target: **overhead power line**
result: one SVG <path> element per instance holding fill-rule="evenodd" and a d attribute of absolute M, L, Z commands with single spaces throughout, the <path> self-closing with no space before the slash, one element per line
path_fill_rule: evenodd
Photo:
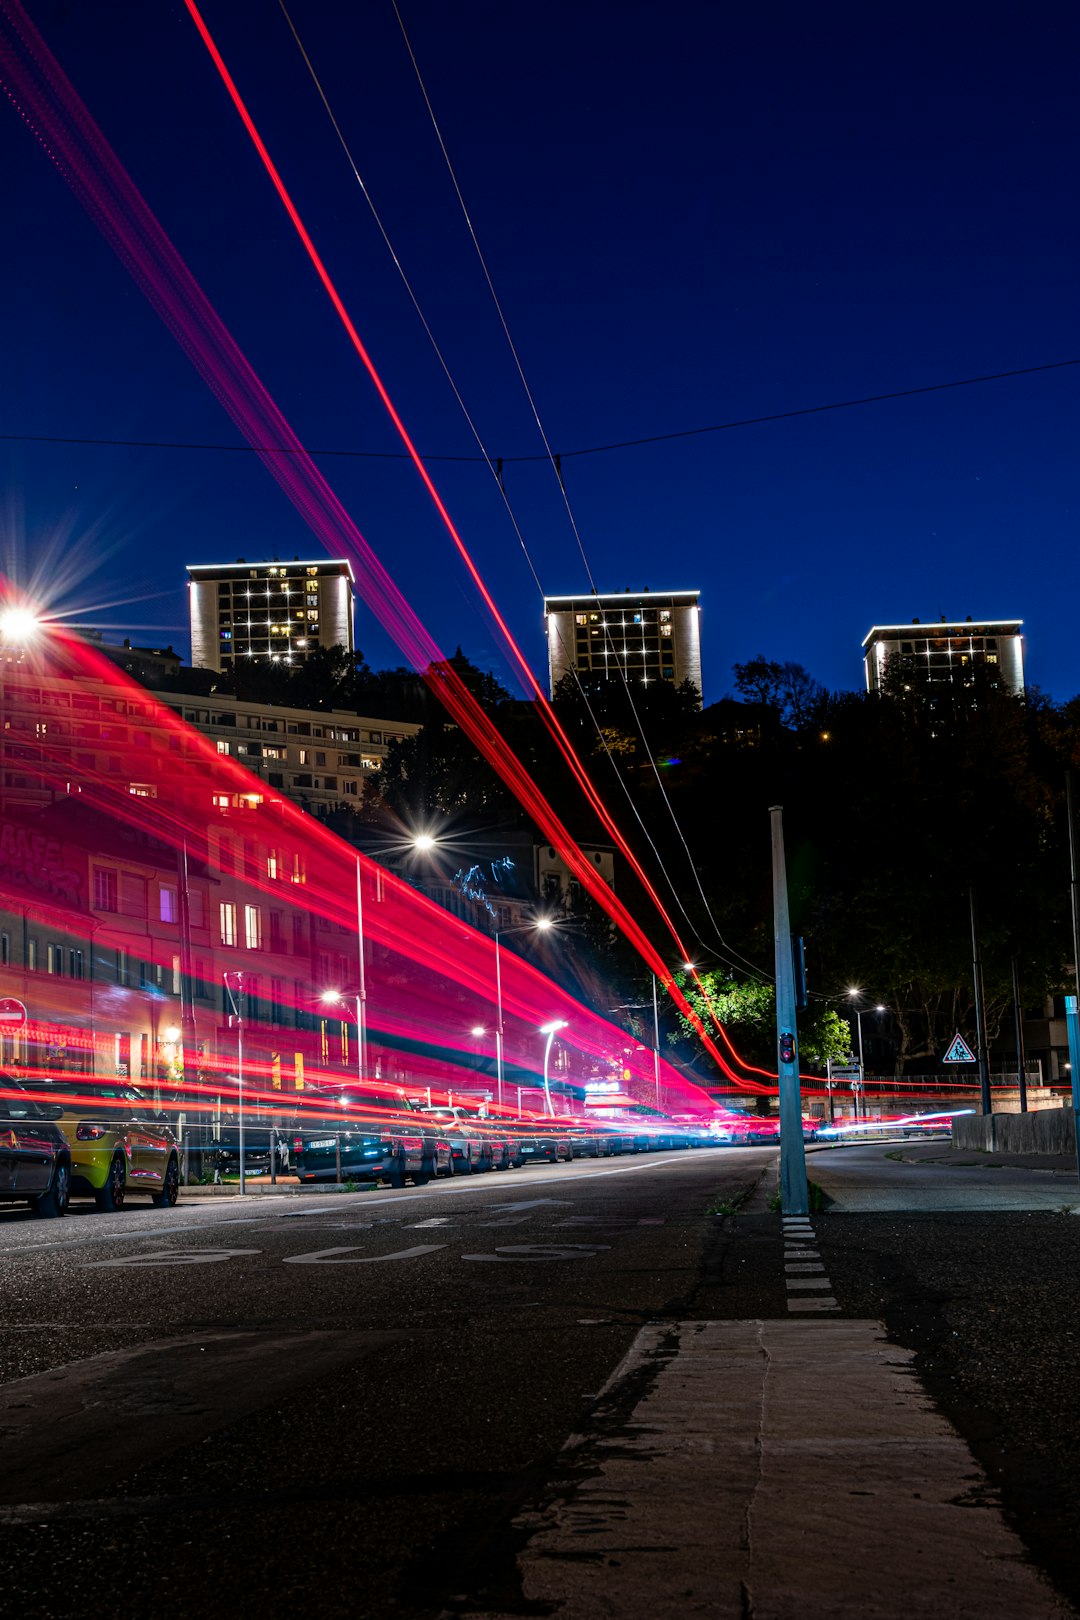
<path fill-rule="evenodd" d="M 559 460 L 607 453 L 810 416 L 935 393 L 1078 366 L 1080 358 L 1061 361 L 854 398 L 619 441 L 561 451 Z M 138 440 L 67 435 L 17 434 L 0 433 L 0 442 L 81 445 L 95 447 L 143 448 L 266 455 L 297 455 L 366 459 L 409 460 L 405 452 L 331 448 L 264 447 L 203 441 Z M 422 456 L 427 461 L 488 464 L 483 456 L 432 453 Z M 498 466 L 551 460 L 546 453 L 498 457 Z"/>

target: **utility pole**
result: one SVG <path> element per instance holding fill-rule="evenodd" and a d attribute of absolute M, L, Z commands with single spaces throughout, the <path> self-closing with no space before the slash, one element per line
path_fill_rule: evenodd
<path fill-rule="evenodd" d="M 782 806 L 770 807 L 773 876 L 778 1086 L 779 1090 L 781 1211 L 785 1215 L 806 1215 L 809 1211 L 799 1077 L 794 976 L 782 817 Z"/>
<path fill-rule="evenodd" d="M 1080 1174 L 1080 1009 L 1080 913 L 1080 896 L 1073 797 L 1073 772 L 1066 770 L 1066 794 L 1070 863 L 1070 889 L 1073 938 L 1074 972 L 1077 994 L 1065 997 L 1067 1031 L 1070 1056 L 1070 1072 L 1074 1127 L 1074 1136 L 1079 1178 Z"/>
<path fill-rule="evenodd" d="M 1021 1113 L 1026 1113 L 1028 1109 L 1026 1078 L 1026 1058 L 1023 1034 L 1022 1013 L 1020 998 L 1017 960 L 1015 954 L 1012 959 L 1012 981 L 1018 1073 L 1019 1107 Z"/>
<path fill-rule="evenodd" d="M 657 982 L 656 975 L 652 973 L 652 996 L 654 1031 L 653 1060 L 656 1107 L 658 1112 L 662 1112 L 661 1093 L 660 1047 L 657 998 Z"/>
<path fill-rule="evenodd" d="M 977 1044 L 977 1053 L 981 1098 L 981 1111 L 984 1116 L 992 1116 L 992 1106 L 989 1076 L 982 967 L 978 931 L 975 889 L 972 885 L 969 891 L 973 957 L 973 972 Z"/>

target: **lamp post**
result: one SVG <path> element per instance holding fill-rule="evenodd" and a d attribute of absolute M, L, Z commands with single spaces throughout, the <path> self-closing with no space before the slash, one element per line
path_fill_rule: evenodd
<path fill-rule="evenodd" d="M 542 932 L 549 930 L 553 926 L 552 919 L 541 915 L 530 923 L 494 929 L 496 993 L 496 1005 L 497 1017 L 495 1034 L 496 1042 L 497 1098 L 500 1111 L 503 1105 L 504 1081 L 504 1029 L 502 991 L 500 939 L 503 935 L 536 930 Z"/>
<path fill-rule="evenodd" d="M 881 1004 L 877 1004 L 872 1007 L 862 1008 L 856 1005 L 852 1009 L 855 1014 L 857 1022 L 857 1035 L 859 1070 L 858 1089 L 855 1093 L 855 1117 L 857 1122 L 859 1116 L 859 1091 L 864 1092 L 864 1065 L 863 1040 L 861 1026 L 861 1014 L 863 1010 L 872 1010 L 879 1015 L 887 1009 Z M 853 987 L 848 990 L 848 995 L 853 1001 L 863 993 L 858 987 Z"/>
<path fill-rule="evenodd" d="M 332 989 L 321 992 L 320 1001 L 330 1006 L 338 1006 L 352 1004 L 358 1032 L 357 1047 L 357 1078 L 359 1087 L 363 1087 L 364 1075 L 363 1048 L 360 1035 L 363 1006 L 363 1000 L 360 993 L 345 993 Z"/>
<path fill-rule="evenodd" d="M 243 1085 L 244 1081 L 243 1068 L 243 972 L 224 970 L 223 977 L 225 990 L 232 1005 L 237 1024 L 237 1100 L 239 1163 L 239 1194 L 244 1195 L 246 1190 L 245 1173 L 245 1142 Z M 235 994 L 230 980 L 236 980 Z"/>
<path fill-rule="evenodd" d="M 543 1075 L 547 1114 L 554 1118 L 554 1111 L 550 1094 L 549 1071 L 550 1052 L 554 1038 L 558 1031 L 567 1027 L 568 1021 L 560 1019 L 556 1019 L 541 1027 L 539 1033 L 547 1035 L 547 1039 L 545 1047 Z"/>

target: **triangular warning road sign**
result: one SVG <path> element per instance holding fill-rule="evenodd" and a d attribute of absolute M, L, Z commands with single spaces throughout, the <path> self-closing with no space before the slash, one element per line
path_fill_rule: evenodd
<path fill-rule="evenodd" d="M 946 1063 L 976 1063 L 976 1057 L 959 1032 L 956 1032 L 952 1043 L 942 1059 Z"/>

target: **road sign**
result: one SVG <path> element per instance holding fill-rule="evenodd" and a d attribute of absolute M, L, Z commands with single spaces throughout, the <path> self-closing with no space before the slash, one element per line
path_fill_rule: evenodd
<path fill-rule="evenodd" d="M 14 1030 L 23 1027 L 27 1020 L 27 1010 L 23 1002 L 15 998 L 6 997 L 0 999 L 0 1030 Z"/>
<path fill-rule="evenodd" d="M 974 1064 L 977 1060 L 974 1054 L 959 1032 L 956 1032 L 952 1043 L 942 1059 L 944 1063 L 970 1063 Z"/>
<path fill-rule="evenodd" d="M 842 1081 L 859 1081 L 862 1076 L 861 1066 L 857 1065 L 842 1065 L 830 1062 L 828 1076 L 829 1080 Z"/>

